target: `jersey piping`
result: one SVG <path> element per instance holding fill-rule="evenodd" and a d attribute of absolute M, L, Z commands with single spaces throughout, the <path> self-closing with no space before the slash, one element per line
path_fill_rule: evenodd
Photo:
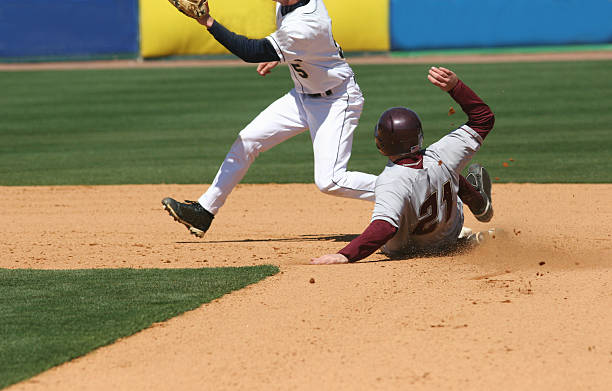
<path fill-rule="evenodd" d="M 350 94 L 347 90 L 346 95 L 346 100 L 347 104 L 344 112 L 344 116 L 342 124 L 342 129 L 339 135 L 339 138 L 336 157 L 334 163 L 334 169 L 332 173 L 332 183 L 341 188 L 352 190 L 368 192 L 372 191 L 369 189 L 360 189 L 352 188 L 340 185 L 335 179 L 336 177 L 336 173 L 337 161 L 340 154 L 340 146 L 343 134 L 344 134 L 347 115 L 348 110 L 350 105 Z"/>
<path fill-rule="evenodd" d="M 274 41 L 275 45 L 275 51 L 281 55 L 282 57 L 282 61 L 285 62 L 286 62 L 286 60 L 283 52 L 281 51 L 283 50 L 279 50 L 280 46 L 273 36 L 266 37 Z"/>

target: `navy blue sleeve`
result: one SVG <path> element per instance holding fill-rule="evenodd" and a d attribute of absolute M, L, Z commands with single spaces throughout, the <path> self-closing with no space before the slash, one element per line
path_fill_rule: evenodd
<path fill-rule="evenodd" d="M 255 63 L 276 61 L 280 61 L 279 57 L 271 43 L 266 39 L 250 39 L 244 36 L 233 33 L 215 20 L 213 24 L 208 30 L 215 39 L 232 53 L 246 62 Z"/>

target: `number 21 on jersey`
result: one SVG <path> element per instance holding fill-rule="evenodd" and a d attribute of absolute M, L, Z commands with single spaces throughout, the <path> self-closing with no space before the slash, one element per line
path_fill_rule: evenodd
<path fill-rule="evenodd" d="M 439 211 L 437 199 L 437 191 L 435 191 L 425 199 L 419 210 L 419 222 L 413 232 L 414 235 L 424 235 L 434 231 L 438 223 L 438 217 Z M 443 186 L 442 202 L 444 202 L 446 207 L 445 221 L 449 221 L 452 210 L 452 190 L 450 181 L 447 181 Z"/>

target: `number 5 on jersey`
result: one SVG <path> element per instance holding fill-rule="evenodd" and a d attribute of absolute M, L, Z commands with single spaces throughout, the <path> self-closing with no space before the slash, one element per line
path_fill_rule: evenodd
<path fill-rule="evenodd" d="M 299 63 L 292 63 L 290 64 L 291 66 L 300 77 L 304 78 L 308 78 L 309 76 L 304 69 L 301 68 L 302 64 L 300 64 L 301 60 L 294 60 L 298 62 Z"/>

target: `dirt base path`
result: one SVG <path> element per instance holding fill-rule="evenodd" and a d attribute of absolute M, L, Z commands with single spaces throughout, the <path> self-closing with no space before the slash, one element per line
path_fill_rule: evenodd
<path fill-rule="evenodd" d="M 205 189 L 201 186 L 143 186 L 55 187 L 0 187 L 0 195 L 12 205 L 3 211 L 0 268 L 196 267 L 277 264 L 282 272 L 256 285 L 234 293 L 8 389 L 13 390 L 213 390 L 236 389 L 263 390 L 370 390 L 374 389 L 507 390 L 608 390 L 612 380 L 612 215 L 612 185 L 494 185 L 495 207 L 494 226 L 510 233 L 470 252 L 451 256 L 388 261 L 379 253 L 355 265 L 311 266 L 306 264 L 310 256 L 336 251 L 368 224 L 371 203 L 324 196 L 311 185 L 241 185 L 236 189 L 204 240 L 196 240 L 160 208 L 163 196 L 195 198 Z M 478 230 L 490 227 L 476 222 L 467 212 L 466 225 Z"/>
<path fill-rule="evenodd" d="M 512 53 L 470 54 L 439 54 L 399 57 L 394 57 L 388 54 L 372 55 L 350 57 L 346 60 L 352 65 L 357 64 L 433 64 L 474 63 L 526 62 L 559 61 L 612 60 L 612 50 L 593 50 L 595 51 Z M 89 69 L 160 68 L 193 67 L 237 66 L 256 67 L 251 63 L 247 63 L 238 59 L 188 59 L 184 60 L 117 60 L 46 62 L 36 63 L 0 63 L 0 71 L 54 70 Z"/>

